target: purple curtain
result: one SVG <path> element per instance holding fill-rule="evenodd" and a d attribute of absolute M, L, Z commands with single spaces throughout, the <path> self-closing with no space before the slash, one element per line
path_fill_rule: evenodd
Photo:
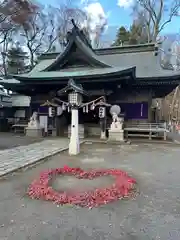
<path fill-rule="evenodd" d="M 141 102 L 137 103 L 121 103 L 120 106 L 123 114 L 124 113 L 125 115 L 125 119 L 148 119 L 148 103 L 146 102 Z"/>
<path fill-rule="evenodd" d="M 38 104 L 34 103 L 36 104 L 31 104 L 31 106 L 32 112 L 36 111 L 42 114 L 48 114 L 48 107 L 46 106 L 40 106 L 40 104 Z"/>
<path fill-rule="evenodd" d="M 39 106 L 38 111 L 39 109 L 39 113 L 43 114 L 47 114 L 49 112 L 48 107 L 49 106 Z"/>

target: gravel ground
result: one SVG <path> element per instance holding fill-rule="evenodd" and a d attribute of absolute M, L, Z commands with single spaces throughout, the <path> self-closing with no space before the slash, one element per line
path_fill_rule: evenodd
<path fill-rule="evenodd" d="M 179 162 L 180 148 L 174 145 L 150 144 L 124 145 L 125 146 L 98 144 L 85 144 L 82 148 L 81 154 L 77 157 L 71 157 L 65 152 L 55 156 L 48 160 L 30 169 L 19 172 L 13 175 L 8 176 L 0 181 L 0 240 L 17 240 L 21 239 L 38 240 L 101 240 L 105 239 L 110 240 L 147 240 L 151 239 L 176 240 L 180 240 L 180 166 Z M 128 173 L 137 179 L 139 187 L 139 195 L 133 200 L 123 200 L 107 205 L 89 210 L 84 208 L 71 207 L 65 206 L 57 206 L 49 202 L 34 200 L 29 199 L 26 195 L 26 190 L 29 184 L 41 171 L 49 168 L 60 167 L 66 164 L 72 166 L 79 166 L 85 169 L 92 168 L 118 168 L 126 170 Z"/>
<path fill-rule="evenodd" d="M 20 146 L 27 145 L 31 144 L 32 143 L 38 142 L 44 140 L 41 138 L 39 139 L 35 138 L 27 137 L 22 134 L 18 134 L 8 133 L 10 132 L 6 133 L 0 132 L 0 150 L 8 149 Z"/>

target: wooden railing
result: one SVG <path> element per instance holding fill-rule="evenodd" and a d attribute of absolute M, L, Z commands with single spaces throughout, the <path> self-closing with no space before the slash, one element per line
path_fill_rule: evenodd
<path fill-rule="evenodd" d="M 127 138 L 131 136 L 142 137 L 148 137 L 149 139 L 161 137 L 162 138 L 165 140 L 167 139 L 167 131 L 168 133 L 167 124 L 165 123 L 140 123 L 136 124 L 126 124 L 124 128 L 125 132 L 126 139 Z"/>

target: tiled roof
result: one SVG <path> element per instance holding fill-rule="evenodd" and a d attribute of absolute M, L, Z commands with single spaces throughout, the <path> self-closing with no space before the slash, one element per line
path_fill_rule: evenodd
<path fill-rule="evenodd" d="M 153 78 L 157 81 L 159 78 L 170 77 L 175 77 L 180 76 L 180 71 L 166 70 L 161 67 L 160 56 L 157 45 L 155 43 L 126 46 L 119 47 L 115 47 L 100 49 L 92 49 L 82 37 L 80 33 L 77 29 L 76 26 L 72 31 L 70 39 L 68 44 L 65 50 L 60 54 L 54 54 L 56 53 L 42 55 L 38 64 L 34 67 L 32 71 L 26 74 L 22 74 L 14 77 L 24 81 L 27 79 L 41 79 L 60 78 L 92 76 L 104 74 L 111 74 L 117 72 L 124 71 L 127 69 L 136 68 L 135 75 L 136 79 L 146 79 Z M 93 68 L 88 68 L 80 69 L 76 68 L 72 69 L 62 69 L 61 67 L 63 63 L 68 61 L 68 57 L 73 51 L 73 43 L 80 50 L 79 53 L 84 56 L 84 58 L 93 63 Z M 60 66 L 58 71 L 54 71 L 54 66 Z"/>
<path fill-rule="evenodd" d="M 155 56 L 155 52 L 153 51 L 148 51 L 146 52 L 142 51 L 144 52 L 123 53 L 98 55 L 99 59 L 104 61 L 108 64 L 114 67 L 120 66 L 124 68 L 128 68 L 136 66 L 136 77 L 139 78 L 164 77 L 171 76 L 180 75 L 180 71 L 166 70 L 161 67 L 160 61 L 160 57 L 159 55 Z"/>
<path fill-rule="evenodd" d="M 114 49 L 102 49 L 102 51 L 97 50 L 97 56 L 93 51 L 93 58 L 95 54 L 96 55 L 96 59 L 109 65 L 113 67 L 118 68 L 116 67 L 123 69 L 129 68 L 136 67 L 136 72 L 135 74 L 137 78 L 155 78 L 173 76 L 180 75 L 180 71 L 166 70 L 161 67 L 160 56 L 155 54 L 154 48 L 152 48 L 152 44 L 151 43 L 151 48 L 147 46 L 140 48 L 138 46 L 131 48 L 131 51 L 126 48 L 128 47 L 120 49 L 122 48 L 121 47 Z M 42 71 L 50 65 L 55 61 L 55 57 L 54 59 L 49 59 L 45 58 L 40 61 L 31 72 L 33 76 L 35 74 L 39 75 L 43 76 L 42 72 L 40 75 L 37 73 L 41 71 Z M 66 73 L 62 73 L 58 76 L 61 76 Z M 57 75 L 57 73 L 53 73 L 56 74 L 54 75 L 53 76 Z M 52 55 L 53 57 L 57 55 Z M 73 75 L 75 73 L 72 73 L 72 77 Z M 78 70 L 77 68 L 77 72 L 78 74 Z"/>

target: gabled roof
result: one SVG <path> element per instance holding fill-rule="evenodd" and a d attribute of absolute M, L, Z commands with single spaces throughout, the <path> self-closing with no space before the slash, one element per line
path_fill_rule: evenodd
<path fill-rule="evenodd" d="M 60 69 L 64 65 L 66 60 L 71 53 L 72 50 L 75 45 L 78 50 L 79 50 L 82 56 L 84 55 L 84 57 L 89 64 L 90 66 L 101 67 L 108 67 L 110 66 L 102 61 L 103 60 L 98 59 L 98 57 L 90 46 L 84 41 L 83 40 L 80 34 L 76 28 L 73 28 L 69 41 L 63 53 L 58 55 L 54 61 L 51 61 L 53 62 L 42 71 L 51 71 L 54 67 L 58 65 Z"/>
<path fill-rule="evenodd" d="M 40 57 L 41 61 L 34 68 L 30 73 L 23 75 L 15 76 L 17 80 L 27 77 L 28 79 L 32 77 L 38 76 L 42 79 L 46 76 L 53 77 L 59 77 L 61 78 L 64 74 L 64 77 L 69 77 L 78 76 L 78 72 L 82 76 L 82 72 L 91 74 L 92 73 L 96 74 L 96 70 L 101 72 L 105 74 L 108 68 L 111 71 L 116 71 L 118 67 L 120 70 L 127 69 L 136 67 L 135 75 L 137 79 L 147 79 L 154 78 L 154 80 L 171 77 L 177 79 L 180 75 L 180 71 L 176 71 L 163 69 L 161 65 L 160 53 L 155 44 L 154 43 L 137 45 L 132 46 L 114 47 L 103 49 L 95 49 L 94 51 L 90 48 L 83 42 L 81 42 L 82 50 L 89 56 L 93 57 L 94 61 L 99 61 L 102 65 L 96 68 L 92 68 L 72 69 L 68 68 L 68 75 L 64 68 L 60 71 L 52 72 L 43 71 L 49 69 L 55 65 L 53 64 L 59 64 L 60 60 L 63 62 L 63 60 L 70 50 L 71 42 L 67 47 L 64 53 L 60 54 L 56 53 L 52 53 L 44 54 Z M 75 41 L 80 46 L 80 38 L 76 36 Z M 102 67 L 104 64 L 109 67 Z M 76 74 L 74 73 L 76 70 Z"/>
<path fill-rule="evenodd" d="M 37 75 L 42 76 L 47 75 L 52 77 L 57 76 L 61 78 L 65 74 L 64 69 L 65 64 L 71 59 L 71 55 L 75 54 L 74 53 L 74 50 L 79 53 L 80 58 L 82 58 L 81 61 L 83 61 L 88 68 L 105 68 L 112 67 L 100 60 L 98 58 L 87 39 L 83 32 L 74 24 L 74 26 L 71 33 L 69 33 L 68 37 L 68 41 L 67 45 L 65 49 L 62 53 L 54 54 L 53 53 L 51 59 L 44 59 L 43 56 L 39 58 L 40 61 L 30 72 L 26 74 L 15 75 L 13 76 L 17 79 L 26 80 L 26 77 L 29 78 L 33 77 Z"/>
<path fill-rule="evenodd" d="M 72 31 L 69 35 L 69 40 L 65 50 L 61 53 L 52 53 L 44 54 L 39 58 L 40 62 L 28 74 L 16 75 L 14 77 L 22 82 L 27 82 L 32 80 L 34 82 L 40 80 L 44 81 L 51 80 L 60 80 L 72 78 L 77 79 L 77 78 L 84 79 L 85 77 L 90 78 L 118 75 L 121 76 L 126 72 L 126 74 L 133 74 L 137 81 L 167 81 L 173 79 L 178 82 L 179 81 L 180 71 L 166 70 L 161 66 L 161 61 L 160 57 L 159 46 L 155 43 L 125 46 L 105 48 L 103 49 L 93 49 L 83 32 L 74 24 Z M 79 56 L 86 64 L 78 67 L 70 65 L 66 66 L 67 62 L 70 62 L 74 56 L 75 65 Z"/>

